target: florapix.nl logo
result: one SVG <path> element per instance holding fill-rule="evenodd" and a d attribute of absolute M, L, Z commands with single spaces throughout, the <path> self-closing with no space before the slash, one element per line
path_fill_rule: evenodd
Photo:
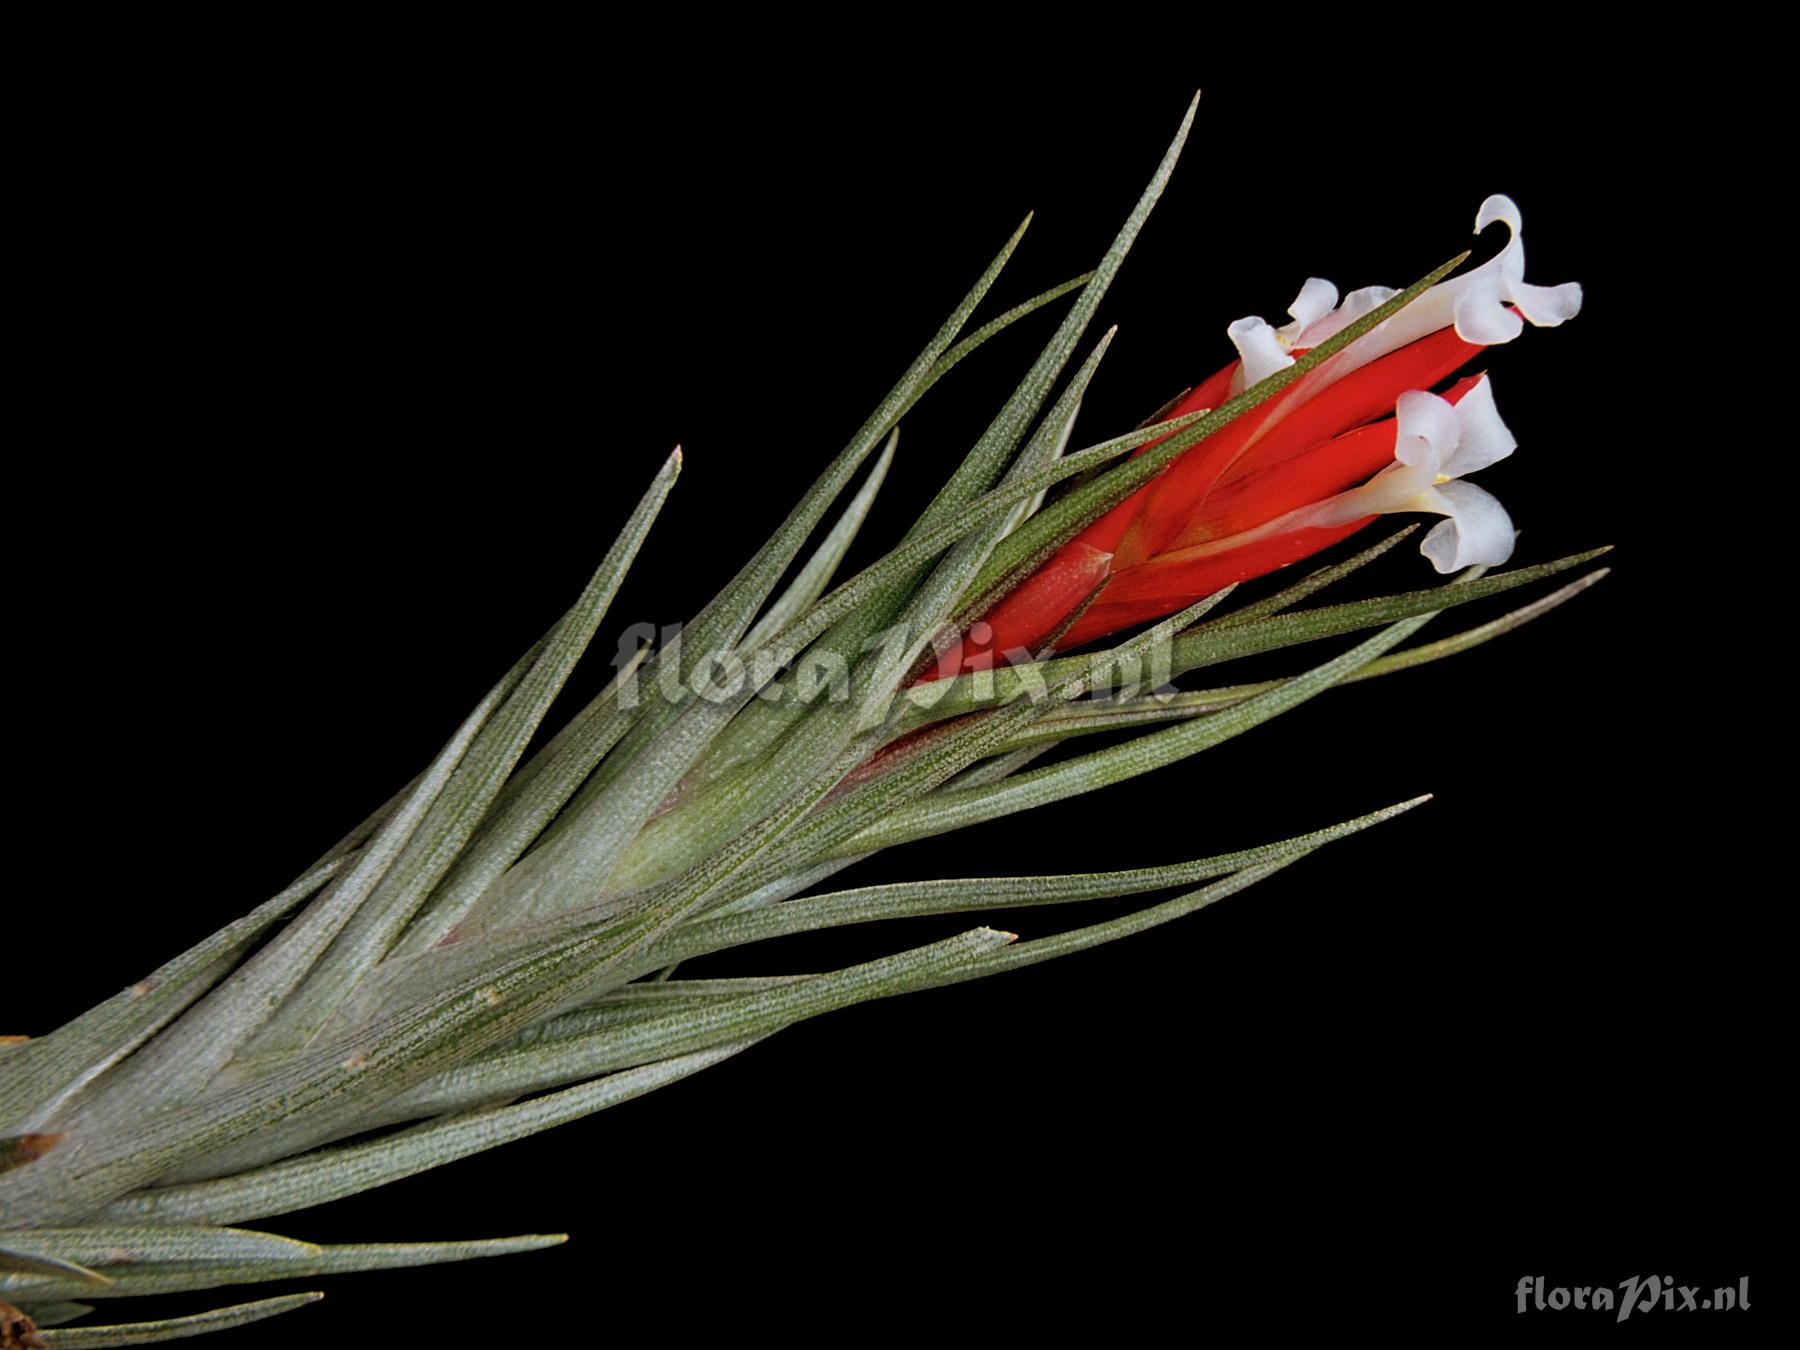
<path fill-rule="evenodd" d="M 1632 1276 L 1615 1286 L 1548 1286 L 1545 1276 L 1521 1276 L 1516 1287 L 1517 1312 L 1575 1310 L 1614 1312 L 1616 1321 L 1623 1322 L 1635 1313 L 1641 1315 L 1657 1312 L 1746 1311 L 1751 1307 L 1748 1276 L 1740 1277 L 1736 1284 L 1709 1288 L 1699 1285 L 1680 1285 L 1672 1276 Z"/>

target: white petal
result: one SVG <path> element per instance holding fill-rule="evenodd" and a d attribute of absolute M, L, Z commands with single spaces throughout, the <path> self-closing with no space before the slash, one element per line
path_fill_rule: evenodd
<path fill-rule="evenodd" d="M 1572 282 L 1550 287 L 1536 286 L 1519 281 L 1510 285 L 1508 297 L 1526 319 L 1535 326 L 1557 326 L 1580 312 L 1583 294 L 1581 284 Z"/>
<path fill-rule="evenodd" d="M 1398 293 L 1395 289 L 1382 286 L 1369 286 L 1349 293 L 1337 308 L 1306 329 L 1294 345 L 1309 348 L 1321 343 Z"/>
<path fill-rule="evenodd" d="M 1504 459 L 1516 449 L 1517 442 L 1498 414 L 1490 380 L 1484 376 L 1454 405 L 1457 433 L 1456 447 L 1442 463 L 1439 471 L 1453 478 L 1460 478 Z"/>
<path fill-rule="evenodd" d="M 1490 265 L 1467 277 L 1459 286 L 1451 313 L 1457 334 L 1463 341 L 1482 346 L 1502 345 L 1515 339 L 1522 331 L 1524 324 L 1520 316 L 1505 306 L 1502 279 Z"/>
<path fill-rule="evenodd" d="M 1428 470 L 1397 462 L 1385 467 L 1366 483 L 1297 509 L 1278 519 L 1278 533 L 1302 527 L 1330 527 L 1374 515 L 1440 510 L 1433 487 L 1434 475 Z"/>
<path fill-rule="evenodd" d="M 1464 340 L 1490 346 L 1516 338 L 1522 327 L 1521 317 L 1536 326 L 1557 326 L 1579 312 L 1583 292 L 1576 282 L 1550 287 L 1530 285 L 1524 281 L 1525 255 L 1522 234 L 1522 215 L 1512 199 L 1496 193 L 1482 203 L 1475 222 L 1478 234 L 1497 221 L 1505 224 L 1511 236 L 1499 255 L 1465 279 L 1455 307 L 1455 327 Z M 1517 314 L 1503 308 L 1503 302 L 1516 306 Z"/>
<path fill-rule="evenodd" d="M 1497 221 L 1505 221 L 1512 235 L 1517 236 L 1522 229 L 1522 216 L 1518 208 L 1511 198 L 1503 194 L 1492 194 L 1479 205 L 1474 232 L 1478 234 Z"/>
<path fill-rule="evenodd" d="M 1294 359 L 1282 346 L 1274 329 L 1258 316 L 1248 316 L 1231 324 L 1226 333 L 1240 354 L 1241 364 L 1232 381 L 1232 388 L 1235 393 L 1294 363 Z"/>
<path fill-rule="evenodd" d="M 1352 372 L 1404 346 L 1453 325 L 1463 340 L 1482 346 L 1503 344 L 1518 336 L 1527 320 L 1540 327 L 1557 325 L 1579 312 L 1583 292 L 1577 283 L 1545 288 L 1525 283 L 1521 215 L 1512 199 L 1497 194 L 1483 201 L 1477 216 L 1477 234 L 1495 222 L 1504 223 L 1512 235 L 1498 256 L 1468 274 L 1434 286 L 1394 316 L 1306 375 L 1285 402 L 1272 413 L 1257 435 L 1264 434 L 1294 408 L 1315 397 Z M 1243 359 L 1231 385 L 1233 394 L 1290 363 L 1283 345 L 1311 349 L 1396 294 L 1383 286 L 1352 291 L 1337 308 L 1304 328 L 1297 338 L 1291 335 L 1305 316 L 1309 290 L 1323 294 L 1311 278 L 1290 312 L 1296 320 L 1278 333 L 1256 317 L 1241 320 L 1228 330 Z"/>
<path fill-rule="evenodd" d="M 1419 469 L 1434 477 L 1444 471 L 1443 466 L 1456 452 L 1460 429 L 1455 408 L 1447 400 L 1425 391 L 1411 390 L 1401 394 L 1396 404 L 1396 459 L 1402 464 Z"/>
<path fill-rule="evenodd" d="M 1484 490 L 1468 482 L 1454 481 L 1443 485 L 1430 495 L 1438 499 L 1435 508 L 1450 516 L 1431 530 L 1421 544 L 1421 551 L 1441 574 L 1478 564 L 1494 565 L 1506 561 L 1513 551 L 1515 533 L 1510 517 L 1496 498 Z"/>
<path fill-rule="evenodd" d="M 1482 203 L 1477 219 L 1476 233 L 1497 222 L 1505 224 L 1512 236 L 1498 255 L 1474 271 L 1435 286 L 1381 326 L 1360 339 L 1331 363 L 1329 376 L 1319 388 L 1401 347 L 1453 324 L 1463 340 L 1480 345 L 1501 345 L 1518 336 L 1525 320 L 1544 327 L 1559 324 L 1580 311 L 1581 289 L 1575 282 L 1553 287 L 1533 286 L 1524 281 L 1525 263 L 1521 214 L 1510 198 L 1495 194 Z M 1361 292 L 1354 293 L 1336 313 L 1307 332 L 1299 346 L 1315 345 L 1351 321 L 1339 318 Z"/>
<path fill-rule="evenodd" d="M 1338 303 L 1338 290 L 1332 283 L 1322 278 L 1313 277 L 1307 279 L 1288 312 L 1293 321 L 1278 330 L 1277 335 L 1284 348 L 1294 348 L 1307 330 L 1333 312 Z"/>

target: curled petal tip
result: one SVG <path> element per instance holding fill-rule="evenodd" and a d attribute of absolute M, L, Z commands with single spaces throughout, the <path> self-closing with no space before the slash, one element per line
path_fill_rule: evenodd
<path fill-rule="evenodd" d="M 1521 215 L 1516 205 L 1510 197 L 1503 194 L 1491 194 L 1479 206 L 1473 233 L 1479 234 L 1496 221 L 1505 221 L 1515 233 L 1521 228 Z"/>

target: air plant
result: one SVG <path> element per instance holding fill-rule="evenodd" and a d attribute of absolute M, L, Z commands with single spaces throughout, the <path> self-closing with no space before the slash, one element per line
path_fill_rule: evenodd
<path fill-rule="evenodd" d="M 822 891 L 826 878 L 878 850 L 1085 793 L 1192 757 L 1344 683 L 1381 677 L 1465 651 L 1554 608 L 1604 575 L 1593 570 L 1501 618 L 1417 647 L 1402 646 L 1435 615 L 1578 568 L 1595 552 L 1493 573 L 1514 547 L 1506 512 L 1463 477 L 1514 449 L 1485 376 L 1430 393 L 1486 346 L 1575 314 L 1579 289 L 1526 285 L 1517 209 L 1492 197 L 1477 219 L 1514 232 L 1498 258 L 1460 276 L 1465 253 L 1399 291 L 1306 285 L 1284 328 L 1247 318 L 1228 330 L 1240 356 L 1143 427 L 1074 450 L 1076 414 L 1111 334 L 1066 375 L 1089 323 L 1173 170 L 1195 112 L 1191 107 L 1148 187 L 1096 269 L 964 332 L 1025 231 L 1022 225 L 882 401 L 755 555 L 672 640 L 645 652 L 528 759 L 527 746 L 591 638 L 678 477 L 679 450 L 661 466 L 577 602 L 490 690 L 428 766 L 280 894 L 58 1030 L 0 1044 L 0 1344 L 87 1347 L 171 1339 L 283 1313 L 318 1296 L 301 1293 L 169 1321 L 81 1326 L 96 1301 L 528 1251 L 561 1238 L 324 1247 L 238 1226 L 337 1200 L 602 1110 L 705 1070 L 796 1022 L 849 1005 L 1027 966 L 1170 923 L 1419 803 L 1407 801 L 1313 832 L 1177 864 L 1091 874 L 943 879 Z M 831 584 L 889 469 L 902 417 L 951 369 L 1026 314 L 1066 300 L 1068 310 L 1024 379 L 897 546 L 849 579 Z M 843 969 L 722 979 L 684 977 L 680 962 L 793 934 L 912 916 L 1011 911 L 1162 891 L 1174 895 L 1124 916 L 1029 940 L 985 926 Z M 1446 583 L 1319 608 L 1307 602 L 1404 538 L 1404 529 L 1244 607 L 1227 604 L 1233 584 L 1296 564 L 1392 512 L 1442 516 L 1421 547 Z M 1283 679 L 1177 691 L 1172 683 L 1223 662 L 1350 634 L 1364 636 Z M 1133 733 L 1034 767 L 1037 757 L 1097 732 Z M 862 483 L 802 563 L 800 554 L 867 464 Z"/>

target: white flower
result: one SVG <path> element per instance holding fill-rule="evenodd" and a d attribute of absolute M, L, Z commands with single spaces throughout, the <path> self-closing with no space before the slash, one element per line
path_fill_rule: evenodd
<path fill-rule="evenodd" d="M 1579 312 L 1583 293 L 1577 282 L 1548 287 L 1526 283 L 1522 218 L 1511 198 L 1496 194 L 1484 200 L 1476 218 L 1476 234 L 1494 222 L 1505 222 L 1511 237 L 1498 255 L 1469 273 L 1437 284 L 1382 325 L 1362 337 L 1307 379 L 1313 393 L 1356 369 L 1411 342 L 1453 325 L 1462 340 L 1479 345 L 1500 345 L 1518 336 L 1527 320 L 1535 326 L 1557 326 Z M 1237 320 L 1227 331 L 1242 360 L 1233 382 L 1233 393 L 1293 363 L 1292 349 L 1314 347 L 1397 293 L 1379 285 L 1354 291 L 1338 305 L 1336 287 L 1322 279 L 1309 277 L 1288 313 L 1293 321 L 1277 330 L 1256 315 Z"/>
<path fill-rule="evenodd" d="M 1425 536 L 1420 550 L 1441 574 L 1472 565 L 1502 563 L 1512 554 L 1515 533 L 1507 512 L 1490 493 L 1460 479 L 1511 454 L 1517 443 L 1498 415 L 1489 380 L 1484 376 L 1455 403 L 1425 391 L 1407 391 L 1398 399 L 1395 462 L 1364 484 L 1284 517 L 1284 529 L 1331 526 L 1378 514 L 1417 512 L 1446 516 Z"/>

